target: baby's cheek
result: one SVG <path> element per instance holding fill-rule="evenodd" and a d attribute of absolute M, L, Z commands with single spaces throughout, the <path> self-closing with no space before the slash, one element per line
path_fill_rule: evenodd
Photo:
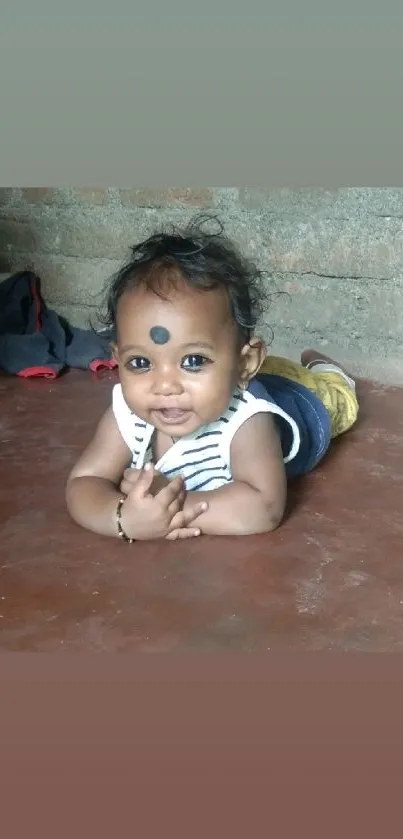
<path fill-rule="evenodd" d="M 224 389 L 217 384 L 217 386 L 212 386 L 211 390 L 204 403 L 204 412 L 208 415 L 208 419 L 212 421 L 219 417 L 222 414 L 226 412 L 232 395 L 232 389 Z"/>
<path fill-rule="evenodd" d="M 122 388 L 123 394 L 127 403 L 132 410 L 135 410 L 136 405 L 144 403 L 144 389 L 143 384 L 139 381 L 137 381 L 132 377 L 128 380 L 122 381 Z"/>

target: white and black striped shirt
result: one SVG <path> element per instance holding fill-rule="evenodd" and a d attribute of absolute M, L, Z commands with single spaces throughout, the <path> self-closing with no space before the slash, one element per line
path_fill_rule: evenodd
<path fill-rule="evenodd" d="M 170 478 L 180 474 L 184 479 L 186 490 L 212 490 L 232 481 L 230 455 L 231 442 L 236 432 L 247 419 L 256 414 L 266 412 L 279 415 L 290 424 L 293 432 L 293 442 L 290 453 L 284 459 L 287 463 L 296 456 L 300 445 L 300 436 L 298 427 L 293 419 L 278 407 L 274 401 L 256 398 L 247 391 L 243 392 L 236 388 L 226 412 L 214 422 L 199 429 L 174 443 L 154 466 L 158 471 Z M 132 453 L 132 467 L 139 469 L 148 461 L 152 459 L 151 443 L 155 428 L 132 413 L 125 402 L 120 383 L 114 387 L 112 405 L 115 418 L 122 437 Z"/>

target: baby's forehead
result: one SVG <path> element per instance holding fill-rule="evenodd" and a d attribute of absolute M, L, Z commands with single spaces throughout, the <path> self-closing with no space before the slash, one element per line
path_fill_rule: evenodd
<path fill-rule="evenodd" d="M 167 336 L 180 339 L 186 333 L 196 336 L 196 332 L 202 332 L 205 337 L 218 338 L 225 329 L 232 331 L 234 324 L 227 296 L 222 289 L 206 290 L 186 288 L 162 294 L 141 287 L 122 296 L 118 310 L 118 330 L 136 329 L 153 336 L 161 343 L 166 342 Z"/>

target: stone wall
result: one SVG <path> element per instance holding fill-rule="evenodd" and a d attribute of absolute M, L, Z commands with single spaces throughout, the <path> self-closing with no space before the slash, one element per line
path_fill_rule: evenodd
<path fill-rule="evenodd" d="M 235 188 L 187 189 L 16 188 L 0 190 L 0 270 L 3 274 L 30 267 L 40 275 L 46 302 L 77 325 L 86 325 L 95 314 L 104 281 L 126 260 L 129 246 L 150 233 L 161 223 L 184 223 L 196 212 L 204 209 L 216 211 L 224 223 L 226 232 L 270 274 L 268 281 L 274 291 L 287 291 L 288 295 L 273 296 L 266 320 L 275 334 L 271 351 L 297 357 L 302 348 L 312 345 L 336 355 L 359 375 L 370 376 L 389 382 L 403 383 L 402 343 L 403 331 L 403 189 L 303 189 Z"/>

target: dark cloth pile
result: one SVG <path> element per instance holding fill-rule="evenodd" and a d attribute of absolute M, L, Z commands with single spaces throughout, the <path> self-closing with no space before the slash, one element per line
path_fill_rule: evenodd
<path fill-rule="evenodd" d="M 7 373 L 27 378 L 32 377 L 56 378 L 66 368 L 86 369 L 96 372 L 103 368 L 111 369 L 117 366 L 112 357 L 111 346 L 111 333 L 107 331 L 98 332 L 92 329 L 82 329 L 73 327 L 53 310 L 47 307 L 40 290 L 40 278 L 30 271 L 24 271 L 15 274 L 0 283 L 0 369 Z"/>

